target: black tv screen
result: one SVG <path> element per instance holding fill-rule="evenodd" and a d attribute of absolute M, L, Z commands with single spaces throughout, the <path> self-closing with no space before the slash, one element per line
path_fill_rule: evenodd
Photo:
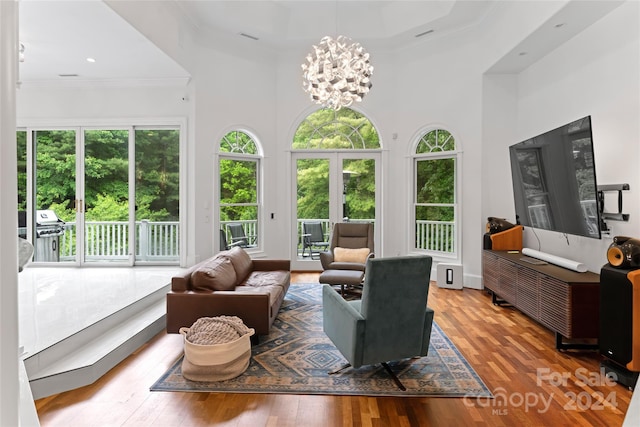
<path fill-rule="evenodd" d="M 600 226 L 600 216 L 597 200 L 597 188 L 591 126 L 591 117 L 588 116 L 509 147 L 516 213 L 518 221 L 524 226 L 601 239 Z"/>

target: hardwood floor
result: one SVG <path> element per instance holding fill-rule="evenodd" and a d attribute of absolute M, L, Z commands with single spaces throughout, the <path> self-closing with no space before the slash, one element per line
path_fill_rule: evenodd
<path fill-rule="evenodd" d="M 440 289 L 432 283 L 428 305 L 435 310 L 435 321 L 454 343 L 495 395 L 495 399 L 431 398 L 378 398 L 372 397 L 149 392 L 149 388 L 182 352 L 181 336 L 161 333 L 92 385 L 35 401 L 42 426 L 200 426 L 213 425 L 236 426 L 460 426 L 618 426 L 622 424 L 632 393 L 624 386 L 607 384 L 599 370 L 600 355 L 594 351 L 556 351 L 553 333 L 513 309 L 491 305 L 491 297 L 483 291 Z M 317 282 L 318 274 L 294 273 L 292 282 Z"/>

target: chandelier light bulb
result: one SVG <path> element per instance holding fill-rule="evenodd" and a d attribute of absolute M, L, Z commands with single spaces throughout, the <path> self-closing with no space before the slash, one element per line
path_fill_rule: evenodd
<path fill-rule="evenodd" d="M 303 88 L 309 95 L 312 101 L 323 106 L 337 110 L 343 107 L 349 107 L 355 102 L 360 102 L 369 91 L 372 86 L 370 79 L 374 69 L 369 60 L 369 55 L 361 45 L 344 36 L 338 36 L 336 40 L 329 36 L 324 36 L 318 45 L 312 45 L 312 52 L 306 56 L 306 62 L 302 64 L 303 74 Z"/>

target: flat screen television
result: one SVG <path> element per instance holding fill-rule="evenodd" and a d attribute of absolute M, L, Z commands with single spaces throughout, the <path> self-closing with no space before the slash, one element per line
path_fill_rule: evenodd
<path fill-rule="evenodd" d="M 535 228 L 600 239 L 600 215 L 597 199 L 597 187 L 591 127 L 591 117 L 588 116 L 575 121 L 509 147 L 516 215 L 520 224 Z"/>

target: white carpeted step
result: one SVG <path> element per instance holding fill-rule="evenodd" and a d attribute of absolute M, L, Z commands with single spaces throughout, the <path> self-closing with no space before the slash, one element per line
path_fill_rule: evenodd
<path fill-rule="evenodd" d="M 136 350 L 142 345 L 166 327 L 166 294 L 169 289 L 168 285 L 58 343 L 33 355 L 28 355 L 23 359 L 31 387 L 34 400 L 91 384 Z"/>

